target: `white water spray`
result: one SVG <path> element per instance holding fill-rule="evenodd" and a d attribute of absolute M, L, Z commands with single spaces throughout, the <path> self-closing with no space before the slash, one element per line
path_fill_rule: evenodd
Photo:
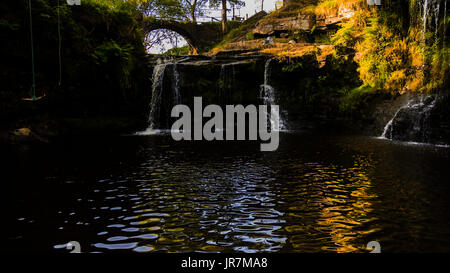
<path fill-rule="evenodd" d="M 180 87 L 180 75 L 177 68 L 177 64 L 176 62 L 172 64 L 173 72 L 173 80 L 172 84 L 173 96 L 173 104 L 176 105 L 181 104 Z"/>
<path fill-rule="evenodd" d="M 394 115 L 388 122 L 385 126 L 381 135 L 380 138 L 387 139 L 392 139 L 393 123 L 394 120 L 397 116 L 399 112 L 403 109 L 408 107 L 411 101 L 407 101 L 409 102 L 405 105 L 399 108 Z M 387 136 L 387 135 L 389 131 L 389 136 Z"/>
<path fill-rule="evenodd" d="M 159 119 L 160 115 L 161 102 L 162 100 L 163 84 L 165 72 L 168 65 L 172 65 L 173 78 L 172 83 L 173 101 L 173 105 L 178 105 L 181 101 L 180 91 L 179 88 L 180 84 L 179 82 L 180 76 L 177 67 L 177 63 L 163 63 L 163 60 L 159 59 L 153 70 L 152 77 L 152 96 L 150 104 L 150 112 L 148 120 L 149 127 L 146 130 L 136 133 L 136 135 L 150 135 L 157 134 L 161 132 L 161 130 L 155 128 Z"/>
<path fill-rule="evenodd" d="M 260 85 L 260 98 L 262 98 L 265 105 L 275 105 L 276 103 L 276 90 L 270 84 L 271 67 L 270 62 L 271 64 L 272 59 L 268 59 L 265 64 L 264 77 L 264 84 Z M 278 121 L 278 130 L 285 130 L 286 128 L 285 124 L 279 112 L 278 116 L 274 116 L 272 112 L 272 115 L 270 115 L 270 119 L 271 129 L 275 131 L 277 127 L 276 124 Z"/>
<path fill-rule="evenodd" d="M 383 132 L 379 138 L 388 139 L 392 139 L 396 136 L 406 140 L 411 139 L 415 141 L 426 142 L 427 140 L 427 134 L 429 134 L 429 124 L 428 124 L 431 112 L 437 100 L 429 97 L 421 97 L 417 102 L 417 99 L 409 100 L 407 104 L 399 108 L 391 119 L 384 127 Z M 405 121 L 407 121 L 408 128 L 405 136 L 405 128 L 404 128 L 399 131 L 394 131 L 397 118 L 403 124 L 401 127 L 405 126 Z M 402 112 L 402 118 L 398 115 Z M 408 117 L 406 120 L 404 116 Z"/>

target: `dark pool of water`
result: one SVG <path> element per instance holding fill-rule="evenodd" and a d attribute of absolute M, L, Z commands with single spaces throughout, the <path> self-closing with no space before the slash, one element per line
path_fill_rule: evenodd
<path fill-rule="evenodd" d="M 297 132 L 282 134 L 277 152 L 259 152 L 259 142 L 175 142 L 167 135 L 72 139 L 52 144 L 2 147 L 1 161 L 2 171 L 2 229 L 0 250 L 5 251 L 43 251 L 68 252 L 63 245 L 70 241 L 79 241 L 83 252 L 131 251 L 142 252 L 150 251 L 169 252 L 197 251 L 203 252 L 364 252 L 367 243 L 374 240 L 381 243 L 382 252 L 411 252 L 450 251 L 450 148 L 408 144 L 366 137 L 344 136 Z"/>

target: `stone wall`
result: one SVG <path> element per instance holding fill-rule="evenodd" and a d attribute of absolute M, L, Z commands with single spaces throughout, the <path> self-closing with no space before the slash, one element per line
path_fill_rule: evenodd
<path fill-rule="evenodd" d="M 282 9 L 276 12 L 279 13 L 272 14 L 258 22 L 252 32 L 256 35 L 263 36 L 268 36 L 275 35 L 279 33 L 283 33 L 299 31 L 304 31 L 311 30 L 314 26 L 317 29 L 324 31 L 337 29 L 340 22 L 353 16 L 354 14 L 354 8 L 350 6 L 341 5 L 335 14 L 331 14 L 324 16 L 317 16 L 313 13 L 309 12 L 306 13 L 302 12 L 294 13 L 297 11 L 303 6 L 313 4 L 318 1 L 300 1 L 292 0 L 290 1 L 285 1 Z"/>
<path fill-rule="evenodd" d="M 306 14 L 299 14 L 293 17 L 279 18 L 273 19 L 269 21 L 262 20 L 258 23 L 253 31 L 254 34 L 263 35 L 273 35 L 276 31 L 283 32 L 290 32 L 298 30 L 310 30 L 314 25 L 316 21 L 314 15 Z"/>

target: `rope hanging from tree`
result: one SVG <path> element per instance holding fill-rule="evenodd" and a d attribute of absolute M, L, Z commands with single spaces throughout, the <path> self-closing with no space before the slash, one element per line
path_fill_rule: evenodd
<path fill-rule="evenodd" d="M 32 82 L 30 98 L 24 98 L 21 100 L 30 101 L 35 101 L 40 99 L 44 97 L 45 95 L 38 97 L 36 97 L 36 85 L 35 64 L 34 46 L 33 35 L 32 15 L 32 11 L 31 0 L 29 0 L 29 9 L 30 29 L 30 34 L 31 54 L 31 58 Z"/>
<path fill-rule="evenodd" d="M 32 63 L 31 61 L 32 67 L 32 80 L 31 95 L 31 99 L 29 100 L 33 100 L 33 101 L 37 99 L 36 95 L 35 84 L 35 66 L 34 53 L 33 36 L 32 17 L 31 0 L 29 0 L 29 8 L 30 26 L 30 31 L 31 49 L 31 53 Z"/>
<path fill-rule="evenodd" d="M 59 67 L 59 77 L 58 86 L 61 86 L 62 80 L 62 64 L 61 49 L 62 41 L 61 36 L 61 32 L 60 13 L 60 0 L 58 0 L 57 12 L 58 18 L 58 49 Z"/>

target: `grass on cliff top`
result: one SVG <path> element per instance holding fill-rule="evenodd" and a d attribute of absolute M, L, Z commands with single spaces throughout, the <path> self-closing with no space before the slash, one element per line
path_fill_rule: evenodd
<path fill-rule="evenodd" d="M 301 57 L 305 55 L 314 54 L 316 57 L 319 63 L 325 61 L 326 57 L 334 53 L 334 45 L 315 45 L 298 43 L 298 44 L 275 43 L 273 46 L 261 49 L 260 53 L 272 55 L 281 60 L 290 58 Z"/>
<path fill-rule="evenodd" d="M 300 0 L 295 2 L 281 8 L 270 13 L 265 19 L 276 19 L 290 17 L 298 15 L 300 13 L 305 14 L 309 13 L 313 13 L 315 7 L 317 3 L 317 0 Z"/>
<path fill-rule="evenodd" d="M 363 5 L 366 0 L 305 0 L 301 0 L 286 6 L 285 6 L 278 10 L 272 12 L 265 18 L 266 20 L 283 18 L 295 16 L 299 14 L 310 14 L 320 16 L 329 16 L 331 15 L 336 16 L 340 8 L 353 9 L 359 6 Z"/>
<path fill-rule="evenodd" d="M 268 14 L 263 11 L 258 13 L 257 13 L 248 19 L 234 27 L 229 24 L 228 27 L 232 29 L 228 32 L 225 36 L 221 42 L 212 49 L 213 54 L 223 51 L 227 44 L 243 40 L 247 40 L 248 36 L 252 29 L 254 29 L 257 23 Z"/>

